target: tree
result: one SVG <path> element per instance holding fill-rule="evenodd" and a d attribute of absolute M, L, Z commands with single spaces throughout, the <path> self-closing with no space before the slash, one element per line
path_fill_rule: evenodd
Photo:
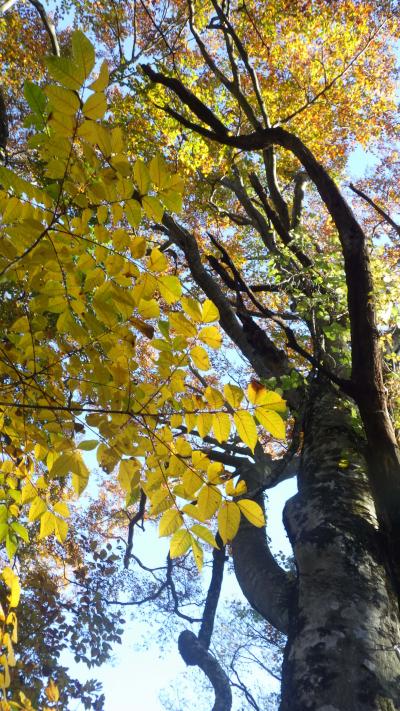
<path fill-rule="evenodd" d="M 2 358 L 5 418 L 6 515 L 4 534 L 9 555 L 15 555 L 27 501 L 31 520 L 40 519 L 40 535 L 64 538 L 69 471 L 76 494 L 83 490 L 89 474 L 79 452 L 79 427 L 93 428 L 99 463 L 109 474 L 119 465 L 118 480 L 124 492 L 129 525 L 127 561 L 131 552 L 133 528 L 147 516 L 160 517 L 160 535 L 172 535 L 166 581 L 177 610 L 180 602 L 173 584 L 173 559 L 191 549 L 199 568 L 202 563 L 202 540 L 214 547 L 211 579 L 198 634 L 185 629 L 178 641 L 183 660 L 203 670 L 215 689 L 215 710 L 231 708 L 231 690 L 227 674 L 209 650 L 228 542 L 240 586 L 253 609 L 288 639 L 283 661 L 281 709 L 394 709 L 399 706 L 400 464 L 396 430 L 398 426 L 398 226 L 395 220 L 397 195 L 391 191 L 386 205 L 382 195 L 396 169 L 396 155 L 376 181 L 354 188 L 356 217 L 345 184 L 346 157 L 358 140 L 366 145 L 378 131 L 383 152 L 399 131 L 393 118 L 395 62 L 392 43 L 398 32 L 397 3 L 362 4 L 354 0 L 225 4 L 212 0 L 204 6 L 188 1 L 149 8 L 145 3 L 97 4 L 94 12 L 85 2 L 66 2 L 83 26 L 89 18 L 112 63 L 109 117 L 104 94 L 110 75 L 104 63 L 88 99 L 81 90 L 94 65 L 93 49 L 80 32 L 72 35 L 72 57 L 47 59 L 48 72 L 59 83 L 42 91 L 29 83 L 24 93 L 34 113 L 30 121 L 40 132 L 29 141 L 32 184 L 10 169 L 2 168 L 4 241 L 1 250 L 6 341 Z M 296 564 L 295 575 L 282 568 L 269 550 L 264 524 L 264 492 L 296 473 L 299 492 L 286 503 L 284 517 Z M 186 178 L 187 208 L 179 218 L 182 183 L 158 154 L 148 163 L 149 135 Z M 140 60 L 142 76 L 131 74 Z M 217 514 L 218 534 L 209 523 Z M 36 481 L 46 493 L 46 507 Z"/>

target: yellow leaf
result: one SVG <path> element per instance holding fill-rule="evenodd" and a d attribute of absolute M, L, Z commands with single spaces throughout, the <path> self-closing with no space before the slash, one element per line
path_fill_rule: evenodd
<path fill-rule="evenodd" d="M 160 201 L 154 196 L 147 195 L 142 198 L 142 203 L 144 210 L 146 214 L 150 219 L 153 219 L 157 222 L 161 222 L 164 212 L 164 208 Z"/>
<path fill-rule="evenodd" d="M 221 345 L 222 341 L 222 336 L 220 332 L 217 327 L 213 326 L 208 326 L 201 329 L 199 333 L 199 337 L 205 344 L 214 349 L 219 349 Z"/>
<path fill-rule="evenodd" d="M 139 483 L 140 477 L 140 471 L 138 463 L 136 459 L 125 459 L 120 461 L 118 476 L 118 480 L 122 488 L 128 495 L 135 486 Z"/>
<path fill-rule="evenodd" d="M 107 62 L 104 60 L 100 68 L 98 77 L 95 81 L 90 84 L 89 88 L 97 92 L 104 91 L 105 88 L 107 88 L 109 81 L 109 74 Z"/>
<path fill-rule="evenodd" d="M 248 386 L 247 393 L 249 401 L 256 406 L 268 406 L 269 409 L 280 412 L 284 412 L 286 408 L 286 403 L 277 392 L 267 390 L 264 386 L 253 380 Z"/>
<path fill-rule="evenodd" d="M 149 259 L 148 264 L 149 269 L 155 272 L 160 272 L 165 271 L 168 267 L 168 261 L 163 253 L 157 248 L 153 248 L 150 255 Z"/>
<path fill-rule="evenodd" d="M 171 539 L 170 544 L 170 558 L 176 558 L 183 555 L 189 548 L 191 544 L 192 539 L 190 533 L 185 529 L 178 529 L 174 534 Z"/>
<path fill-rule="evenodd" d="M 85 116 L 90 119 L 95 120 L 103 118 L 104 115 L 107 109 L 107 104 L 105 96 L 103 93 L 94 93 L 88 97 L 83 106 L 82 110 Z"/>
<path fill-rule="evenodd" d="M 140 258 L 144 256 L 146 252 L 146 242 L 145 238 L 141 237 L 135 237 L 131 239 L 130 246 L 130 251 L 133 258 Z"/>
<path fill-rule="evenodd" d="M 46 503 L 40 497 L 36 496 L 32 502 L 29 512 L 28 518 L 31 522 L 35 520 L 41 516 L 47 509 Z"/>
<path fill-rule="evenodd" d="M 71 479 L 72 486 L 75 492 L 79 496 L 84 491 L 88 483 L 89 477 L 89 470 L 83 460 L 79 452 L 74 452 L 74 460 L 72 468 L 72 481 Z"/>
<path fill-rule="evenodd" d="M 218 549 L 219 548 L 215 540 L 213 533 L 207 527 L 199 524 L 192 525 L 190 530 L 197 536 L 213 547 Z"/>
<path fill-rule="evenodd" d="M 149 167 L 149 172 L 151 179 L 157 188 L 161 189 L 168 184 L 170 175 L 167 167 L 163 158 L 159 153 L 151 161 Z"/>
<path fill-rule="evenodd" d="M 137 160 L 135 163 L 133 172 L 135 181 L 138 187 L 139 191 L 142 196 L 146 194 L 150 187 L 150 174 L 148 168 L 142 160 Z"/>
<path fill-rule="evenodd" d="M 185 490 L 188 494 L 193 495 L 197 492 L 202 485 L 203 484 L 203 480 L 200 475 L 195 472 L 191 470 L 187 470 L 184 474 L 182 480 Z"/>
<path fill-rule="evenodd" d="M 93 45 L 81 30 L 75 30 L 72 34 L 71 42 L 72 44 L 72 50 L 74 59 L 82 72 L 85 79 L 89 76 L 95 64 L 95 53 Z"/>
<path fill-rule="evenodd" d="M 222 497 L 220 491 L 211 485 L 205 485 L 201 490 L 198 497 L 198 506 L 200 514 L 203 520 L 207 520 L 213 516 L 219 507 L 221 502 Z"/>
<path fill-rule="evenodd" d="M 182 293 L 182 287 L 178 278 L 175 276 L 166 275 L 159 278 L 158 281 L 158 287 L 161 295 L 165 300 L 169 304 L 175 303 L 180 297 Z"/>
<path fill-rule="evenodd" d="M 225 397 L 228 403 L 235 409 L 239 408 L 243 397 L 243 391 L 240 387 L 233 385 L 229 384 L 225 384 L 223 389 Z"/>
<path fill-rule="evenodd" d="M 75 92 L 56 85 L 53 85 L 46 87 L 45 92 L 49 98 L 52 106 L 56 110 L 69 115 L 74 115 L 79 109 L 80 103 L 78 95 Z"/>
<path fill-rule="evenodd" d="M 234 495 L 237 496 L 241 495 L 247 491 L 247 486 L 245 481 L 241 480 L 237 485 L 234 490 Z"/>
<path fill-rule="evenodd" d="M 65 87 L 74 90 L 80 90 L 83 84 L 85 78 L 83 72 L 73 60 L 65 57 L 48 56 L 44 60 L 45 63 L 50 75 L 57 81 L 61 83 Z"/>
<path fill-rule="evenodd" d="M 169 316 L 169 321 L 172 329 L 178 333 L 186 337 L 190 338 L 196 336 L 196 328 L 182 313 L 178 312 L 172 312 Z"/>
<path fill-rule="evenodd" d="M 231 422 L 228 414 L 224 412 L 218 412 L 213 415 L 213 429 L 215 437 L 219 443 L 227 441 L 229 437 L 231 428 Z"/>
<path fill-rule="evenodd" d="M 254 412 L 255 416 L 262 426 L 274 437 L 278 439 L 286 439 L 286 432 L 285 423 L 281 416 L 276 412 L 270 410 L 268 406 L 259 406 L 261 407 L 256 407 Z"/>
<path fill-rule="evenodd" d="M 224 404 L 224 400 L 220 392 L 216 389 L 208 386 L 205 390 L 204 394 L 206 399 L 209 404 L 213 409 L 217 409 L 223 407 Z"/>
<path fill-rule="evenodd" d="M 203 565 L 203 551 L 199 543 L 192 536 L 191 539 L 191 544 L 192 550 L 197 568 L 198 568 L 199 572 L 201 572 Z"/>
<path fill-rule="evenodd" d="M 221 507 L 218 514 L 218 529 L 221 537 L 224 543 L 225 544 L 234 538 L 238 530 L 240 522 L 240 510 L 237 504 L 233 502 L 224 502 Z"/>
<path fill-rule="evenodd" d="M 45 693 L 47 697 L 50 702 L 57 702 L 59 699 L 59 692 L 58 688 L 52 679 L 50 679 L 48 685 L 45 690 Z"/>
<path fill-rule="evenodd" d="M 221 474 L 224 468 L 222 463 L 218 462 L 212 462 L 207 469 L 207 473 L 208 479 L 211 483 L 216 484 L 221 483 Z"/>
<path fill-rule="evenodd" d="M 202 323 L 209 323 L 218 320 L 220 316 L 219 311 L 212 301 L 206 300 L 202 305 Z"/>
<path fill-rule="evenodd" d="M 135 229 L 139 226 L 141 218 L 142 211 L 140 203 L 136 200 L 130 199 L 125 202 L 125 211 L 126 217 L 130 225 Z"/>
<path fill-rule="evenodd" d="M 141 316 L 146 319 L 152 319 L 160 317 L 160 309 L 159 305 L 155 299 L 146 300 L 140 299 L 138 306 L 138 311 Z"/>
<path fill-rule="evenodd" d="M 191 517 L 202 522 L 206 521 L 205 520 L 204 516 L 196 505 L 189 503 L 185 505 L 184 505 L 182 509 L 182 511 Z"/>
<path fill-rule="evenodd" d="M 203 347 L 199 346 L 194 346 L 190 351 L 190 355 L 193 362 L 196 368 L 200 370 L 208 370 L 212 367 L 207 353 Z"/>
<path fill-rule="evenodd" d="M 199 433 L 202 438 L 206 437 L 210 431 L 213 424 L 213 417 L 211 413 L 204 412 L 197 415 L 196 425 Z"/>
<path fill-rule="evenodd" d="M 182 526 L 183 520 L 182 516 L 179 510 L 175 508 L 164 512 L 160 520 L 159 525 L 159 537 L 167 536 L 171 535 L 178 529 Z"/>
<path fill-rule="evenodd" d="M 54 531 L 57 539 L 61 544 L 65 541 L 67 537 L 69 527 L 67 522 L 61 518 L 55 517 L 54 520 Z"/>
<path fill-rule="evenodd" d="M 18 576 L 8 566 L 4 568 L 2 574 L 3 578 L 6 584 L 10 590 L 9 597 L 9 607 L 17 608 L 20 598 L 20 593 L 21 591 Z"/>
<path fill-rule="evenodd" d="M 197 322 L 202 322 L 202 313 L 201 304 L 193 298 L 187 297 L 183 297 L 181 302 L 184 312 L 192 318 Z"/>
<path fill-rule="evenodd" d="M 253 416 L 246 410 L 240 410 L 234 413 L 234 422 L 240 438 L 253 452 L 258 439 L 256 425 Z"/>
<path fill-rule="evenodd" d="M 53 507 L 55 512 L 62 516 L 67 518 L 70 516 L 70 512 L 68 507 L 66 503 L 64 502 L 57 502 Z"/>
<path fill-rule="evenodd" d="M 250 523 L 257 527 L 263 527 L 265 524 L 265 520 L 263 512 L 261 506 L 257 503 L 249 499 L 241 499 L 236 502 L 240 510 Z"/>
<path fill-rule="evenodd" d="M 40 526 L 39 539 L 45 538 L 53 533 L 55 526 L 55 517 L 50 511 L 46 511 L 41 517 L 40 522 Z"/>

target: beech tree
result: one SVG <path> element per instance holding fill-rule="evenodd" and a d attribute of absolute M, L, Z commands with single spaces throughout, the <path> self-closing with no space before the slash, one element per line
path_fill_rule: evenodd
<path fill-rule="evenodd" d="M 9 164 L 0 169 L 2 228 L 0 269 L 3 297 L 3 343 L 1 353 L 4 500 L 1 533 L 9 558 L 21 566 L 20 546 L 29 539 L 68 541 L 69 500 L 85 490 L 90 474 L 81 452 L 92 448 L 107 476 L 107 497 L 119 505 L 106 536 L 127 526 L 125 565 L 132 558 L 134 528 L 148 519 L 159 519 L 160 536 L 172 536 L 161 593 L 168 589 L 177 612 L 180 598 L 174 583 L 174 562 L 189 551 L 201 570 L 204 544 L 212 546 L 212 575 L 199 627 L 182 631 L 178 643 L 184 662 L 200 668 L 215 689 L 214 711 L 232 708 L 230 677 L 209 649 L 226 559 L 231 555 L 237 580 L 250 605 L 277 632 L 287 636 L 282 672 L 281 711 L 366 709 L 383 711 L 400 707 L 400 460 L 396 434 L 398 426 L 398 197 L 393 186 L 399 164 L 392 142 L 397 141 L 395 44 L 399 28 L 396 2 L 359 3 L 355 0 L 218 3 L 198 2 L 90 4 L 76 0 L 62 5 L 101 47 L 106 60 L 96 66 L 93 46 L 81 31 L 64 31 L 61 42 L 40 3 L 41 33 L 53 51 L 36 83 L 25 83 L 25 97 L 32 112 L 21 129 L 19 109 L 1 134 Z M 283 520 L 294 551 L 295 571 L 284 570 L 269 549 L 264 516 L 264 493 L 296 475 L 299 492 L 286 503 Z M 3 624 L 3 707 L 12 690 L 18 580 L 9 564 L 2 574 L 9 593 Z M 348 185 L 345 164 L 357 143 L 374 146 L 383 164 L 363 184 Z M 18 92 L 10 54 L 11 83 L 4 88 L 6 106 Z M 18 23 L 18 3 L 5 3 L 6 21 Z M 48 702 L 57 703 L 58 691 L 52 680 L 47 687 Z M 24 141 L 28 133 L 27 158 L 20 159 L 16 139 Z M 22 696 L 14 707 L 29 708 Z"/>

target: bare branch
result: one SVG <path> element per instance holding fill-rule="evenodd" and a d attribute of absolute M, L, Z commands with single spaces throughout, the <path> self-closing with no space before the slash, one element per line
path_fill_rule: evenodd
<path fill-rule="evenodd" d="M 354 184 L 350 183 L 349 186 L 351 190 L 369 204 L 384 220 L 386 222 L 395 230 L 398 235 L 400 235 L 400 226 L 392 219 L 388 213 L 387 213 L 380 207 L 364 192 L 355 186 Z"/>

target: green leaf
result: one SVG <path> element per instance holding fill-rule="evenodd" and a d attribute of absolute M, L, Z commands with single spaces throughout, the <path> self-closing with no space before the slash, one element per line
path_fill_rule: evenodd
<path fill-rule="evenodd" d="M 26 79 L 24 86 L 24 95 L 27 102 L 32 111 L 38 116 L 42 116 L 46 107 L 47 99 L 44 93 L 40 87 L 36 84 Z"/>

